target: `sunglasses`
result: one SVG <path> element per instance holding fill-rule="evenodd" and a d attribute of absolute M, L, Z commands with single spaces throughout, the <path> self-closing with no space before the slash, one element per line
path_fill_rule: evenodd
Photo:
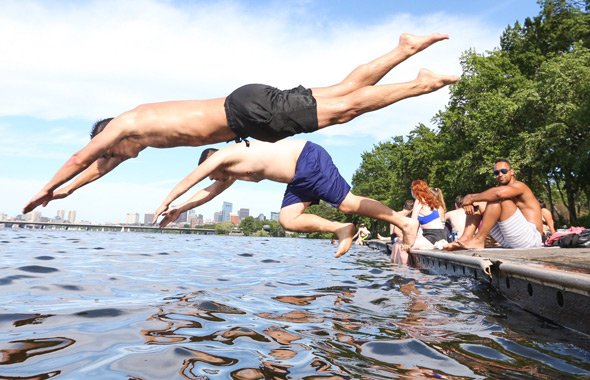
<path fill-rule="evenodd" d="M 507 174 L 509 170 L 510 169 L 503 168 L 502 169 L 496 170 L 493 171 L 494 176 L 498 176 L 500 173 L 505 174 Z"/>

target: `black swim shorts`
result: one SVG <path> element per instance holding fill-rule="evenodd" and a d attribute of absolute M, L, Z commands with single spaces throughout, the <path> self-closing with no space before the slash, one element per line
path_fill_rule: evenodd
<path fill-rule="evenodd" d="M 234 91 L 225 100 L 225 108 L 228 125 L 233 132 L 240 138 L 250 137 L 263 141 L 274 142 L 295 134 L 312 132 L 318 130 L 317 105 L 310 89 L 299 86 L 290 90 L 280 90 L 270 86 L 259 84 L 250 84 L 241 87 Z"/>

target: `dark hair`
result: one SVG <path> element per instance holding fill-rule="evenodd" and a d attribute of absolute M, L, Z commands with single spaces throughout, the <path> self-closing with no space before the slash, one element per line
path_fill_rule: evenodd
<path fill-rule="evenodd" d="M 459 195 L 455 198 L 455 202 L 456 206 L 460 208 L 463 207 L 463 200 L 464 196 L 463 195 Z"/>
<path fill-rule="evenodd" d="M 107 118 L 98 121 L 94 124 L 91 130 L 90 135 L 91 139 L 104 130 L 104 129 L 113 118 Z"/>
<path fill-rule="evenodd" d="M 512 167 L 510 163 L 507 159 L 499 158 L 501 159 L 497 159 L 494 163 L 494 165 L 498 163 L 503 162 L 507 164 L 508 164 L 509 167 Z"/>
<path fill-rule="evenodd" d="M 412 210 L 414 205 L 414 200 L 412 199 L 408 199 L 410 200 L 406 200 L 403 207 L 404 210 Z"/>
<path fill-rule="evenodd" d="M 202 164 L 208 157 L 217 151 L 219 150 L 215 148 L 207 148 L 202 152 L 198 162 L 198 165 Z"/>
<path fill-rule="evenodd" d="M 542 199 L 538 198 L 537 199 L 538 203 L 539 202 L 541 208 L 546 208 L 546 204 L 545 203 Z"/>

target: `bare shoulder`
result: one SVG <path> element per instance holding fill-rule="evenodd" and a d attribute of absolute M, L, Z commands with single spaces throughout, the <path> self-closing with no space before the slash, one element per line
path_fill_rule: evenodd
<path fill-rule="evenodd" d="M 509 185 L 516 189 L 518 189 L 523 195 L 526 194 L 532 194 L 532 190 L 530 189 L 528 185 L 527 185 L 523 182 L 519 181 L 515 181 L 513 184 Z"/>

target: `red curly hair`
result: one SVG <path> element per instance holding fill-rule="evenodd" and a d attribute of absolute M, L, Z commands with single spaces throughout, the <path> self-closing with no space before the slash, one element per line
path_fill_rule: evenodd
<path fill-rule="evenodd" d="M 439 208 L 440 204 L 438 200 L 432 193 L 428 185 L 425 181 L 421 180 L 414 180 L 411 185 L 412 191 L 415 197 L 420 203 L 428 205 L 432 210 L 436 210 Z"/>

